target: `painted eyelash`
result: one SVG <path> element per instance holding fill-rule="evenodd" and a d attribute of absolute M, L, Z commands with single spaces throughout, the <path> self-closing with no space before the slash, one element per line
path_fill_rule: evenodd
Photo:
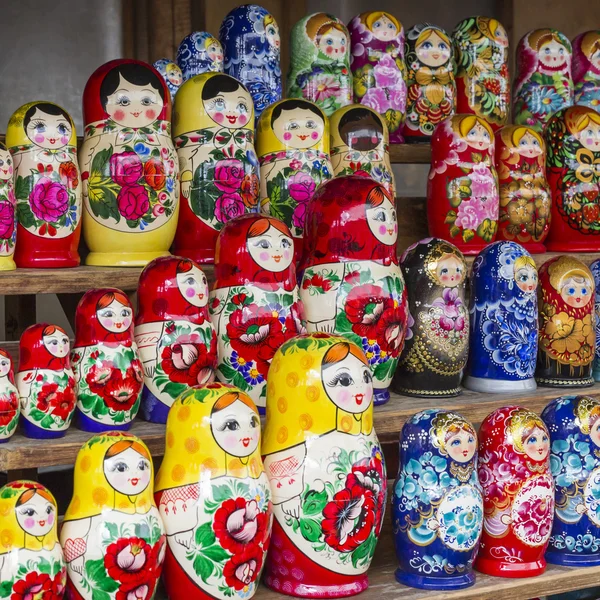
<path fill-rule="evenodd" d="M 41 125 L 45 126 L 47 124 L 43 121 L 39 120 L 35 121 L 34 121 L 30 124 L 35 128 L 36 128 Z"/>
<path fill-rule="evenodd" d="M 224 431 L 229 427 L 227 427 L 230 423 L 234 423 L 238 424 L 236 420 L 235 419 L 231 419 L 226 421 L 220 427 L 216 428 L 220 431 Z"/>
<path fill-rule="evenodd" d="M 350 377 L 349 374 L 345 373 L 341 373 L 333 377 L 328 383 L 328 385 L 333 386 L 337 385 L 337 383 L 341 380 L 343 376 Z"/>

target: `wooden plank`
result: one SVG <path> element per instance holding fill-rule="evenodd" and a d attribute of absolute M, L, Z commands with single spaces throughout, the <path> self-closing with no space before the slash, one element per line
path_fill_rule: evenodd
<path fill-rule="evenodd" d="M 390 145 L 390 159 L 392 164 L 430 164 L 431 160 L 431 147 L 429 143 L 422 143 L 420 144 L 398 144 Z"/>

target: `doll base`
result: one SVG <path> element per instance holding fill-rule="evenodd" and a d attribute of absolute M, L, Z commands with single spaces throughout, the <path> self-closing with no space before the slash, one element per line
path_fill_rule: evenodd
<path fill-rule="evenodd" d="M 142 393 L 140 412 L 144 420 L 155 423 L 166 424 L 168 413 L 171 408 L 162 402 L 144 385 Z"/>
<path fill-rule="evenodd" d="M 388 402 L 390 398 L 389 387 L 384 389 L 374 389 L 374 396 L 373 403 L 376 407 L 384 404 Z"/>
<path fill-rule="evenodd" d="M 472 586 L 475 582 L 475 574 L 471 572 L 460 576 L 452 577 L 440 577 L 424 576 L 406 572 L 398 567 L 395 572 L 395 577 L 398 582 L 404 585 L 415 588 L 429 590 L 457 590 L 466 588 Z"/>
<path fill-rule="evenodd" d="M 546 562 L 543 558 L 538 561 L 523 563 L 510 563 L 499 560 L 483 558 L 478 558 L 475 563 L 474 567 L 478 571 L 485 574 L 499 577 L 514 578 L 521 578 L 534 577 L 543 574 L 546 569 Z"/>
<path fill-rule="evenodd" d="M 544 556 L 545 560 L 549 563 L 559 565 L 581 567 L 591 567 L 600 565 L 600 554 L 573 554 L 557 552 L 549 552 L 547 551 Z"/>
<path fill-rule="evenodd" d="M 199 264 L 214 264 L 215 258 L 215 248 L 211 251 L 205 249 L 183 248 L 175 246 L 173 250 L 174 255 L 189 259 Z"/>
<path fill-rule="evenodd" d="M 83 431 L 93 433 L 102 433 L 110 431 L 128 431 L 131 427 L 132 423 L 131 422 L 121 425 L 109 424 L 101 423 L 92 419 L 85 415 L 76 407 L 76 416 L 75 414 L 77 428 Z"/>
<path fill-rule="evenodd" d="M 133 252 L 129 253 L 125 252 L 108 252 L 104 253 L 98 252 L 92 252 L 86 257 L 85 264 L 89 266 L 103 266 L 126 267 L 141 267 L 145 266 L 155 258 L 172 255 L 167 251 L 150 251 L 148 252 Z"/>
<path fill-rule="evenodd" d="M 551 387 L 562 388 L 566 387 L 579 388 L 589 387 L 594 385 L 594 380 L 592 377 L 580 379 L 555 379 L 536 377 L 536 380 L 539 385 L 545 387 Z"/>
<path fill-rule="evenodd" d="M 81 261 L 77 252 L 67 253 L 57 256 L 57 253 L 43 252 L 36 252 L 32 254 L 24 255 L 16 251 L 14 259 L 17 268 L 45 268 L 49 269 L 56 268 L 71 268 L 78 267 Z"/>
<path fill-rule="evenodd" d="M 15 270 L 17 267 L 15 262 L 14 261 L 12 256 L 6 256 L 4 257 L 0 257 L 0 271 L 8 271 Z"/>
<path fill-rule="evenodd" d="M 535 378 L 531 378 L 524 380 L 511 381 L 491 379 L 475 377 L 469 375 L 464 378 L 462 383 L 463 387 L 473 391 L 487 393 L 511 393 L 535 390 L 537 386 Z"/>
<path fill-rule="evenodd" d="M 588 240 L 576 241 L 570 240 L 565 236 L 567 240 L 553 241 L 547 241 L 545 244 L 547 252 L 564 252 L 569 253 L 592 252 L 600 252 L 600 240 L 594 240 L 596 241 Z"/>
<path fill-rule="evenodd" d="M 462 387 L 457 387 L 452 389 L 442 390 L 424 390 L 410 389 L 397 386 L 393 386 L 395 393 L 402 394 L 410 397 L 423 398 L 451 398 L 456 397 L 462 394 Z"/>
<path fill-rule="evenodd" d="M 24 436 L 33 439 L 57 439 L 65 436 L 67 430 L 57 431 L 52 431 L 38 427 L 32 423 L 21 414 L 20 419 L 21 430 Z"/>

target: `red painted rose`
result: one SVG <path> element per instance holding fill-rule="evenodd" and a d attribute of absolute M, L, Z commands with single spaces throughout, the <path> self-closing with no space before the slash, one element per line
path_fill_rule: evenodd
<path fill-rule="evenodd" d="M 132 221 L 137 220 L 145 216 L 149 209 L 149 199 L 147 189 L 141 184 L 122 187 L 117 197 L 117 201 L 119 213 L 125 218 Z"/>
<path fill-rule="evenodd" d="M 63 180 L 66 180 L 67 186 L 71 189 L 75 189 L 79 182 L 79 174 L 78 170 L 76 166 L 73 162 L 69 161 L 60 163 L 59 170 L 59 174 Z"/>
<path fill-rule="evenodd" d="M 371 339 L 376 339 L 376 332 L 378 323 L 382 316 L 385 310 L 393 309 L 393 300 L 385 295 L 384 291 L 380 286 L 376 286 L 369 284 L 354 287 L 347 296 L 345 307 L 346 314 L 348 319 L 352 325 L 352 329 L 357 335 Z"/>
<path fill-rule="evenodd" d="M 142 387 L 142 383 L 132 376 L 128 374 L 124 377 L 119 369 L 115 369 L 112 374 L 109 380 L 103 388 L 101 392 L 96 393 L 102 397 L 106 405 L 114 411 L 123 411 L 130 410 L 135 403 L 138 397 Z"/>
<path fill-rule="evenodd" d="M 7 396 L 0 397 L 0 427 L 8 425 L 16 415 L 19 405 L 19 401 L 16 392 L 12 392 Z"/>
<path fill-rule="evenodd" d="M 396 358 L 401 353 L 404 346 L 407 318 L 406 311 L 403 304 L 396 306 L 393 300 L 386 302 L 386 306 L 383 314 L 377 325 L 376 332 L 376 336 L 381 350 L 387 352 L 392 358 Z"/>
<path fill-rule="evenodd" d="M 107 547 L 104 559 L 104 564 L 109 576 L 113 579 L 122 583 L 138 585 L 145 582 L 152 573 L 152 547 L 143 539 L 136 537 L 130 538 L 121 538 Z"/>
<path fill-rule="evenodd" d="M 110 361 L 103 361 L 99 364 L 94 364 L 87 374 L 85 379 L 91 391 L 96 394 L 101 394 L 104 388 L 104 387 L 111 377 L 112 373 L 116 368 L 114 364 Z"/>
<path fill-rule="evenodd" d="M 185 342 L 181 343 L 178 341 L 170 346 L 164 348 L 161 354 L 163 369 L 171 381 L 192 386 L 207 383 L 213 380 L 216 367 L 216 339 L 212 337 L 210 351 L 204 344 Z"/>
<path fill-rule="evenodd" d="M 379 456 L 366 458 L 353 465 L 351 471 L 346 478 L 346 488 L 351 489 L 355 486 L 360 486 L 366 490 L 371 491 L 376 501 L 376 532 L 378 535 L 382 524 L 382 518 L 385 506 L 387 485 L 385 469 L 382 461 Z"/>
<path fill-rule="evenodd" d="M 259 510 L 256 501 L 247 501 L 243 498 L 227 499 L 216 512 L 213 524 L 214 531 L 222 547 L 234 554 L 242 553 L 245 548 L 251 545 L 263 544 L 267 536 L 267 515 Z"/>
<path fill-rule="evenodd" d="M 240 590 L 252 583 L 256 580 L 261 570 L 263 559 L 263 551 L 257 546 L 248 546 L 240 553 L 233 556 L 225 565 L 223 569 L 223 574 L 228 586 L 232 587 L 236 590 Z"/>
<path fill-rule="evenodd" d="M 243 180 L 245 176 L 244 167 L 242 161 L 235 159 L 220 160 L 216 163 L 214 173 L 214 183 L 217 188 L 222 191 L 231 193 L 236 192 L 240 189 Z"/>
<path fill-rule="evenodd" d="M 15 207 L 9 201 L 2 201 L 0 204 L 0 239 L 10 239 L 13 233 L 15 224 Z"/>
<path fill-rule="evenodd" d="M 67 579 L 67 572 L 64 566 L 55 576 L 52 582 L 52 593 L 51 600 L 62 600 L 65 592 L 65 588 Z"/>
<path fill-rule="evenodd" d="M 33 213 L 37 219 L 51 223 L 56 221 L 67 212 L 69 204 L 69 197 L 65 186 L 46 177 L 41 177 L 37 182 L 32 191 L 29 198 L 30 206 Z"/>
<path fill-rule="evenodd" d="M 149 600 L 152 596 L 154 589 L 154 584 L 148 581 L 149 582 L 135 583 L 123 583 L 116 592 L 116 600 Z"/>
<path fill-rule="evenodd" d="M 142 162 L 139 156 L 134 152 L 125 152 L 112 154 L 109 160 L 110 175 L 112 180 L 120 186 L 124 186 L 136 184 L 142 175 L 144 170 Z"/>
<path fill-rule="evenodd" d="M 148 186 L 157 191 L 164 188 L 166 180 L 165 170 L 163 162 L 155 158 L 151 158 L 144 164 L 143 171 L 145 180 Z"/>
<path fill-rule="evenodd" d="M 15 582 L 12 591 L 11 600 L 50 600 L 52 592 L 52 581 L 48 574 L 33 572 L 28 573 L 26 577 Z"/>

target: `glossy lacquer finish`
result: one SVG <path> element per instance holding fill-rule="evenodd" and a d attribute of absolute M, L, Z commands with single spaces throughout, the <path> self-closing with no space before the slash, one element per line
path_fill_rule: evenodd
<path fill-rule="evenodd" d="M 153 63 L 154 68 L 160 73 L 171 95 L 171 99 L 174 100 L 176 94 L 183 81 L 183 76 L 180 68 L 172 59 L 162 58 Z"/>
<path fill-rule="evenodd" d="M 17 203 L 14 190 L 14 172 L 13 159 L 11 155 L 4 145 L 0 143 L 0 271 L 14 270 L 17 267 L 13 257 L 14 256 L 17 233 Z"/>
<path fill-rule="evenodd" d="M 600 106 L 600 30 L 584 32 L 573 39 L 572 73 L 574 86 L 574 104 L 587 106 L 598 110 Z"/>
<path fill-rule="evenodd" d="M 503 577 L 533 577 L 544 572 L 546 567 L 544 555 L 550 537 L 554 515 L 554 482 L 551 475 L 550 462 L 550 443 L 548 431 L 544 423 L 536 413 L 517 406 L 508 406 L 490 413 L 479 429 L 478 477 L 484 493 L 484 526 L 479 550 L 475 564 L 476 570 L 491 575 Z"/>
<path fill-rule="evenodd" d="M 541 415 L 550 433 L 551 447 L 551 468 L 555 483 L 555 518 L 546 557 L 547 562 L 568 566 L 597 566 L 600 562 L 600 400 L 587 396 L 564 396 L 551 401 Z"/>
<path fill-rule="evenodd" d="M 190 386 L 208 383 L 214 380 L 217 363 L 217 338 L 208 313 L 208 283 L 205 274 L 193 261 L 179 257 L 159 257 L 148 264 L 140 276 L 137 295 L 138 307 L 135 322 L 134 334 L 144 375 L 141 409 L 144 419 L 154 422 L 166 423 L 169 408 L 180 394 Z"/>
<path fill-rule="evenodd" d="M 270 540 L 272 520 L 271 491 L 261 458 L 260 447 L 260 421 L 256 407 L 249 397 L 237 388 L 218 383 L 190 388 L 176 400 L 168 416 L 165 455 L 156 479 L 156 501 L 167 532 L 167 548 L 163 579 L 169 598 L 228 599 L 242 600 L 253 597 L 257 589 Z"/>
<path fill-rule="evenodd" d="M 19 420 L 20 406 L 18 392 L 15 381 L 12 360 L 9 354 L 4 350 L 0 348 L 0 443 L 8 441 L 15 431 Z"/>
<path fill-rule="evenodd" d="M 600 381 L 600 260 L 596 260 L 590 264 L 589 268 L 594 278 L 594 284 L 595 288 L 594 299 L 595 327 L 595 343 L 593 365 L 593 377 L 595 381 Z"/>
<path fill-rule="evenodd" d="M 383 456 L 373 425 L 373 386 L 368 361 L 360 348 L 344 338 L 323 333 L 313 333 L 290 340 L 281 347 L 273 359 L 267 395 L 267 413 L 262 452 L 273 495 L 274 513 L 273 534 L 263 582 L 272 589 L 292 596 L 312 598 L 333 598 L 357 594 L 368 587 L 367 573 L 382 526 L 386 500 L 386 472 Z"/>
<path fill-rule="evenodd" d="M 201 31 L 197 31 L 189 34 L 182 40 L 178 48 L 176 60 L 181 70 L 184 81 L 206 72 L 222 72 L 224 55 L 220 41 L 210 33 Z"/>

